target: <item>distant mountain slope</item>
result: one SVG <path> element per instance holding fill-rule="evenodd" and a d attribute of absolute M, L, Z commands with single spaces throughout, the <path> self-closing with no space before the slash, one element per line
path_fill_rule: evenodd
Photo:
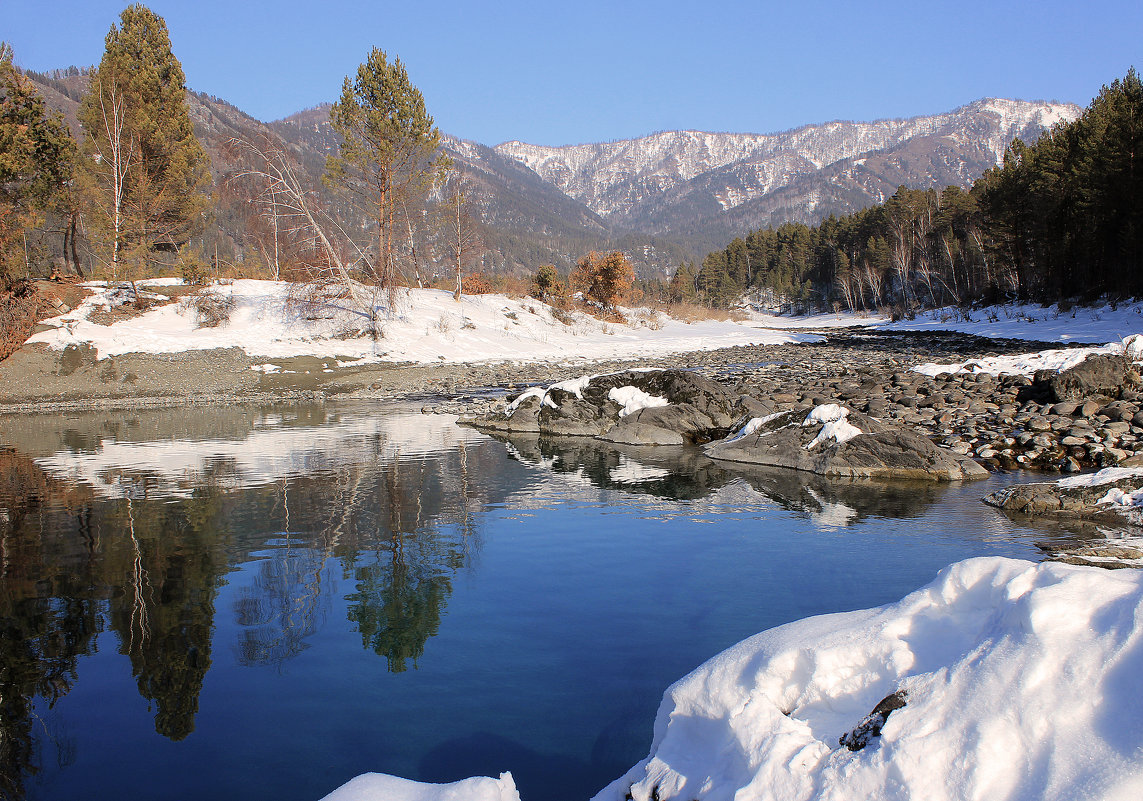
<path fill-rule="evenodd" d="M 722 229 L 745 220 L 784 221 L 773 218 L 785 208 L 797 212 L 796 217 L 814 221 L 830 211 L 850 211 L 876 202 L 901 184 L 917 187 L 953 183 L 966 187 L 986 168 L 999 163 L 1008 144 L 1017 136 L 1032 139 L 1059 121 L 1074 119 L 1081 111 L 1077 105 L 990 99 L 978 101 L 944 114 L 869 122 L 832 122 L 775 134 L 726 134 L 689 131 L 669 132 L 614 143 L 548 147 L 509 141 L 494 148 L 499 152 L 517 159 L 568 194 L 584 202 L 614 226 L 651 233 L 684 233 L 713 222 Z M 753 203 L 748 212 L 735 214 L 735 210 Z M 831 169 L 848 162 L 848 168 Z"/>
<path fill-rule="evenodd" d="M 699 258 L 749 230 L 794 219 L 814 224 L 829 214 L 851 212 L 881 201 L 901 185 L 919 188 L 954 184 L 964 187 L 999 160 L 1014 136 L 1030 141 L 1056 122 L 1073 119 L 1082 111 L 1076 105 L 991 99 L 968 104 L 945 114 L 869 122 L 831 122 L 774 134 L 727 134 L 678 131 L 610 143 L 547 148 L 513 141 L 492 147 L 446 135 L 443 147 L 463 173 L 489 249 L 484 269 L 533 271 L 543 261 L 567 267 L 590 249 L 623 248 L 645 272 L 667 273 L 684 258 Z M 189 111 L 219 179 L 226 168 L 225 146 L 231 137 L 251 138 L 268 130 L 278 135 L 316 181 L 338 141 L 328 122 L 330 105 L 323 104 L 272 123 L 262 123 L 221 99 L 188 91 Z M 51 106 L 61 111 L 76 132 L 75 114 L 88 77 L 70 70 L 49 74 L 30 73 Z M 215 218 L 220 241 L 240 251 L 248 209 L 232 204 L 219 209 Z"/>

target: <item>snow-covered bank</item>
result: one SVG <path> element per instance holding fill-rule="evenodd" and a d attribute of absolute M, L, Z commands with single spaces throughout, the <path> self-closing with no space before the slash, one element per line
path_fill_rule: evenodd
<path fill-rule="evenodd" d="M 1016 304 L 986 307 L 965 312 L 955 307 L 936 309 L 918 314 L 915 319 L 892 322 L 880 321 L 874 324 L 883 331 L 952 331 L 994 338 L 1010 338 L 1063 343 L 1103 343 L 1121 340 L 1131 334 L 1143 332 L 1143 302 L 1134 302 L 1112 305 L 1106 304 L 1088 307 L 1068 307 L 1063 310 L 1058 306 L 1043 307 L 1037 304 Z"/>
<path fill-rule="evenodd" d="M 967 560 L 944 569 L 932 583 L 896 603 L 873 609 L 809 618 L 759 634 L 718 655 L 667 690 L 658 714 L 649 756 L 597 795 L 595 801 L 670 799 L 722 801 L 837 799 L 1036 799 L 1124 801 L 1143 797 L 1143 697 L 1138 688 L 1143 669 L 1143 571 L 1118 571 L 990 557 Z M 884 716 L 883 729 L 860 751 L 839 742 L 894 693 L 906 703 Z M 360 777 L 362 793 L 326 799 L 434 799 L 433 787 L 378 784 L 372 793 Z"/>
<path fill-rule="evenodd" d="M 943 364 L 927 363 L 913 367 L 915 371 L 931 376 L 947 373 L 987 373 L 993 375 L 1007 374 L 1031 377 L 1036 371 L 1045 369 L 1058 372 L 1077 366 L 1089 356 L 1095 354 L 1123 356 L 1136 362 L 1143 361 L 1143 334 L 1132 334 L 1124 339 L 1101 346 L 1046 350 L 1021 354 L 977 358 L 960 362 Z"/>
<path fill-rule="evenodd" d="M 75 310 L 45 322 L 57 328 L 34 335 L 27 341 L 44 343 L 55 349 L 84 344 L 96 349 L 100 358 L 130 353 L 166 353 L 236 347 L 255 357 L 280 358 L 307 355 L 340 359 L 343 366 L 381 362 L 456 363 L 631 358 L 754 344 L 774 344 L 817 340 L 816 335 L 773 331 L 731 321 L 706 321 L 687 323 L 645 310 L 629 310 L 630 324 L 602 322 L 584 314 L 557 315 L 549 306 L 530 298 L 516 299 L 501 295 L 464 296 L 457 303 L 447 291 L 413 289 L 403 292 L 398 305 L 382 324 L 383 337 L 375 341 L 367 335 L 349 335 L 361 325 L 361 317 L 328 309 L 320 319 L 309 319 L 292 311 L 287 301 L 289 285 L 282 282 L 239 280 L 209 290 L 234 301 L 228 321 L 215 327 L 198 328 L 194 311 L 174 302 L 107 326 L 91 321 L 91 312 L 108 306 L 112 290 L 105 285 L 89 284 L 95 293 Z"/>
<path fill-rule="evenodd" d="M 668 689 L 659 712 L 650 756 L 598 795 L 596 801 L 663 799 L 970 799 L 1131 799 L 1143 797 L 1143 700 L 1137 680 L 1143 672 L 1143 574 L 983 557 L 949 566 L 929 585 L 891 606 L 807 619 L 753 637 L 719 655 Z M 882 700 L 899 689 L 908 693 L 906 706 L 888 715 L 882 735 L 854 753 L 838 744 Z"/>
<path fill-rule="evenodd" d="M 504 773 L 497 779 L 486 777 L 476 777 L 449 784 L 431 784 L 415 782 L 383 774 L 364 774 L 353 779 L 325 797 L 322 801 L 520 801 L 511 773 Z"/>
<path fill-rule="evenodd" d="M 886 331 L 915 332 L 956 332 L 991 338 L 1022 339 L 1029 341 L 1091 344 L 1119 341 L 1133 333 L 1143 332 L 1143 302 L 1124 304 L 1061 308 L 1057 306 L 1044 307 L 1037 304 L 1015 304 L 991 306 L 966 311 L 953 306 L 924 311 L 911 320 L 893 321 L 883 312 L 844 312 L 797 316 L 747 312 L 750 324 L 770 329 L 793 330 L 857 326 Z"/>

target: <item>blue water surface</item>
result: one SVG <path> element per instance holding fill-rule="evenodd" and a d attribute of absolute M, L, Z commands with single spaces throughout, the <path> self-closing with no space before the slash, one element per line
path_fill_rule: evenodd
<path fill-rule="evenodd" d="M 1045 532 L 1023 528 L 978 500 L 1011 476 L 953 486 L 830 484 L 806 476 L 726 471 L 688 449 L 630 450 L 588 441 L 499 440 L 400 407 L 303 406 L 39 418 L 5 424 L 0 529 L 5 545 L 3 669 L 3 795 L 41 799 L 317 799 L 357 774 L 372 770 L 435 783 L 511 771 L 525 801 L 587 799 L 647 753 L 658 703 L 668 686 L 714 654 L 759 631 L 810 615 L 869 607 L 897 600 L 955 561 L 984 554 L 1038 559 Z"/>

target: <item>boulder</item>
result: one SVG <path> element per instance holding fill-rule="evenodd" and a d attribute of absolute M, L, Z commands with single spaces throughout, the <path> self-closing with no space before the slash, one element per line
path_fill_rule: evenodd
<path fill-rule="evenodd" d="M 1118 397 L 1123 387 L 1136 384 L 1139 378 L 1131 362 L 1123 355 L 1093 354 L 1076 366 L 1057 372 L 1046 370 L 1037 371 L 1033 379 L 1033 386 L 1040 390 L 1050 401 L 1057 403 L 1072 400 L 1079 400 L 1095 395 Z"/>
<path fill-rule="evenodd" d="M 694 372 L 679 370 L 648 370 L 640 369 L 580 378 L 541 388 L 532 388 L 512 398 L 503 410 L 462 420 L 465 424 L 488 431 L 538 433 L 547 435 L 599 437 L 613 442 L 640 445 L 672 445 L 706 442 L 721 436 L 741 417 L 764 408 L 759 402 L 732 392 L 723 386 Z"/>
<path fill-rule="evenodd" d="M 1069 518 L 1114 524 L 1143 525 L 1143 467 L 1120 467 L 1104 468 L 1098 472 L 1072 476 L 1053 482 L 1015 485 L 998 490 L 983 499 L 985 503 L 1013 513 L 1035 517 Z"/>
<path fill-rule="evenodd" d="M 603 440 L 620 444 L 643 445 L 680 445 L 701 440 L 717 427 L 712 419 L 692 404 L 684 403 L 652 408 L 645 408 L 620 419 L 616 424 L 599 436 Z"/>
<path fill-rule="evenodd" d="M 942 481 L 982 478 L 988 475 L 987 471 L 970 459 L 939 448 L 926 438 L 909 429 L 875 419 L 837 404 L 827 404 L 752 419 L 742 425 L 730 436 L 705 447 L 707 454 L 716 460 L 786 468 L 834 477 L 912 479 Z"/>

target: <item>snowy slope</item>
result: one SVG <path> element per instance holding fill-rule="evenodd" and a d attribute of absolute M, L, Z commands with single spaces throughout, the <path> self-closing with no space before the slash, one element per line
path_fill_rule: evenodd
<path fill-rule="evenodd" d="M 107 327 L 91 320 L 89 315 L 112 302 L 112 291 L 104 284 L 89 284 L 94 293 L 73 311 L 44 322 L 57 327 L 31 336 L 28 343 L 43 343 L 57 350 L 82 343 L 96 348 L 99 359 L 130 352 L 159 353 L 237 347 L 253 357 L 272 359 L 303 355 L 338 358 L 343 366 L 380 362 L 469 363 L 488 361 L 571 361 L 583 359 L 630 358 L 718 348 L 735 345 L 811 341 L 815 335 L 773 331 L 730 321 L 683 322 L 645 312 L 630 312 L 631 325 L 601 322 L 582 313 L 559 319 L 547 305 L 529 298 L 515 299 L 500 295 L 463 296 L 457 303 L 447 291 L 407 290 L 382 326 L 383 336 L 375 341 L 366 335 L 350 335 L 361 323 L 361 317 L 328 309 L 321 319 L 308 319 L 291 310 L 287 302 L 288 285 L 281 282 L 243 280 L 210 288 L 212 292 L 235 299 L 229 322 L 213 328 L 198 328 L 193 311 L 178 303 L 167 304 Z"/>

